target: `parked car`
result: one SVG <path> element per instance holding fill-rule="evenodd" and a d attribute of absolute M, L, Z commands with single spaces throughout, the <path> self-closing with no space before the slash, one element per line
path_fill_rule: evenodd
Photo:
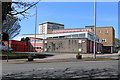
<path fill-rule="evenodd" d="M 14 50 L 12 48 L 8 48 L 8 46 L 2 45 L 0 45 L 0 51 L 6 52 L 10 51 L 10 52 Z"/>

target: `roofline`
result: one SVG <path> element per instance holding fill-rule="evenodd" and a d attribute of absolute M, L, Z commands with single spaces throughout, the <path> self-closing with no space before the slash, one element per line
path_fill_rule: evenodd
<path fill-rule="evenodd" d="M 60 29 L 54 30 L 52 31 L 63 30 L 69 30 L 80 29 L 86 29 L 84 28 L 70 28 L 68 29 Z"/>
<path fill-rule="evenodd" d="M 107 26 L 105 27 L 95 27 L 98 28 L 113 28 L 113 26 Z"/>
<path fill-rule="evenodd" d="M 45 24 L 48 23 L 60 25 L 64 26 L 64 24 L 63 24 L 52 22 L 47 21 L 47 22 L 40 23 L 39 25 Z"/>
<path fill-rule="evenodd" d="M 87 38 L 50 38 L 48 39 L 43 39 L 46 40 L 57 40 L 60 39 L 58 40 L 69 39 L 89 39 Z"/>
<path fill-rule="evenodd" d="M 112 28 L 115 32 L 115 30 L 113 26 L 108 26 L 110 27 L 95 27 L 98 28 Z"/>
<path fill-rule="evenodd" d="M 114 27 L 112 26 L 106 26 L 102 27 L 104 26 L 98 26 L 100 27 L 96 26 L 96 28 L 103 28 L 110 27 Z M 90 25 L 92 26 L 84 26 L 87 27 L 94 27 L 94 25 Z"/>
<path fill-rule="evenodd" d="M 41 38 L 30 37 L 28 38 L 39 39 L 43 39 Z"/>
<path fill-rule="evenodd" d="M 93 33 L 88 31 L 84 31 L 82 32 L 67 32 L 70 33 L 88 33 L 93 34 Z M 50 33 L 52 34 L 47 34 L 45 35 L 49 35 L 60 34 L 66 34 L 64 33 Z M 22 34 L 25 35 L 36 35 L 34 34 Z M 42 34 L 35 34 L 38 35 L 44 35 Z"/>

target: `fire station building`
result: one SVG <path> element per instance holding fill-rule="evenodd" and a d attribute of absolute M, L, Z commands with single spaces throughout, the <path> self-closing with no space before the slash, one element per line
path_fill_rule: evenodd
<path fill-rule="evenodd" d="M 78 28 L 68 29 L 64 29 L 64 25 L 59 23 L 49 22 L 45 22 L 40 24 L 39 23 L 38 30 L 38 34 L 36 34 L 36 39 L 34 34 L 23 34 L 22 37 L 30 37 L 31 39 L 30 38 L 31 47 L 33 47 L 36 51 L 41 52 L 47 52 L 64 53 L 74 53 L 78 52 L 87 53 L 93 53 L 93 49 L 94 45 L 93 46 L 94 37 L 96 40 L 96 52 L 107 52 L 112 53 L 114 50 L 114 28 L 112 27 L 97 27 L 96 30 L 96 35 L 94 35 L 94 27 L 92 26 L 87 26 L 84 28 Z"/>

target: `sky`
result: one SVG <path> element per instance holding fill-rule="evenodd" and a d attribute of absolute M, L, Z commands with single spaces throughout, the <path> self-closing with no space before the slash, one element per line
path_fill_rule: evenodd
<path fill-rule="evenodd" d="M 94 25 L 94 3 L 92 2 L 39 2 L 37 5 L 37 31 L 36 31 L 38 34 L 38 24 L 48 21 L 52 22 L 61 23 L 65 25 L 65 29 L 70 28 L 84 28 L 85 26 L 89 26 Z M 97 2 L 97 27 L 100 27 L 113 26 L 115 30 L 115 37 L 118 37 L 118 3 L 116 2 Z M 27 19 L 25 19 L 20 22 L 21 27 L 21 31 L 19 35 L 17 36 L 21 36 L 23 34 L 34 34 L 35 32 L 35 20 L 36 8 L 33 8 L 28 11 L 31 15 L 32 16 Z"/>

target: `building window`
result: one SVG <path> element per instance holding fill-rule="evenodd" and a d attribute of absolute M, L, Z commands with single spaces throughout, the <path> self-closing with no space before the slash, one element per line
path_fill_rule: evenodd
<path fill-rule="evenodd" d="M 30 40 L 31 43 L 36 43 L 34 42 L 38 43 L 42 43 L 44 41 L 40 40 Z"/>
<path fill-rule="evenodd" d="M 105 33 L 108 33 L 110 31 L 106 30 Z"/>
<path fill-rule="evenodd" d="M 67 36 L 64 37 L 66 38 L 71 38 L 71 35 L 67 35 Z"/>
<path fill-rule="evenodd" d="M 85 38 L 85 34 L 79 34 L 79 38 Z"/>
<path fill-rule="evenodd" d="M 98 33 L 101 33 L 101 30 L 99 30 Z"/>
<path fill-rule="evenodd" d="M 74 35 L 71 36 L 74 38 L 78 38 L 78 34 Z"/>
<path fill-rule="evenodd" d="M 106 42 L 106 39 L 102 39 L 102 42 Z"/>

